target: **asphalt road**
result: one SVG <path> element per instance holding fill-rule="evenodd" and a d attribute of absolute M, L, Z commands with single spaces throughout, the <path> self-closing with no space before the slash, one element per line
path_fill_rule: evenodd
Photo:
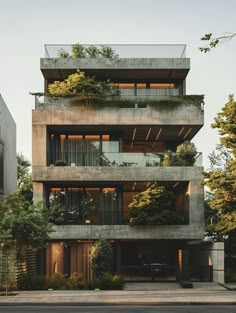
<path fill-rule="evenodd" d="M 214 305 L 202 306 L 197 306 L 143 306 L 139 307 L 131 306 L 41 306 L 43 307 L 35 306 L 0 306 L 0 312 L 3 313 L 58 313 L 109 313 L 157 313 L 197 313 L 201 312 L 206 313 L 236 313 L 236 305 L 234 306 L 227 305 L 227 306 Z"/>

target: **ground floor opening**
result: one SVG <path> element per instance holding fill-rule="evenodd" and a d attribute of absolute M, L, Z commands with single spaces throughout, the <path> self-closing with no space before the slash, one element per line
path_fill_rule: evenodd
<path fill-rule="evenodd" d="M 213 281 L 213 265 L 214 251 L 209 249 L 209 245 L 199 244 L 199 241 L 173 240 L 109 240 L 113 248 L 114 261 L 113 264 L 113 272 L 124 275 L 126 281 L 156 281 L 165 282 L 185 280 L 196 281 Z M 47 243 L 46 249 L 39 254 L 38 262 L 40 274 L 45 274 L 49 277 L 55 273 L 60 273 L 69 275 L 75 272 L 81 273 L 85 276 L 87 280 L 91 280 L 93 276 L 90 260 L 90 250 L 95 240 L 54 240 Z"/>

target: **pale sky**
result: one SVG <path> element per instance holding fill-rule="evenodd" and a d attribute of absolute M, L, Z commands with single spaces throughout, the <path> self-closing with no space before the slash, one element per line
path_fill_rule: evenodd
<path fill-rule="evenodd" d="M 31 161 L 31 113 L 34 106 L 34 98 L 28 93 L 43 91 L 43 77 L 40 71 L 40 57 L 44 57 L 44 44 L 71 44 L 80 42 L 86 44 L 187 44 L 187 57 L 191 58 L 191 68 L 187 80 L 187 94 L 205 94 L 205 125 L 193 140 L 197 146 L 199 152 L 203 152 L 204 166 L 208 165 L 207 156 L 214 149 L 218 139 L 218 132 L 209 127 L 216 114 L 227 101 L 229 94 L 234 94 L 236 89 L 236 38 L 230 42 L 217 48 L 208 54 L 202 54 L 197 48 L 202 45 L 200 37 L 206 33 L 211 32 L 216 35 L 220 35 L 226 32 L 236 32 L 235 14 L 236 10 L 236 0 L 221 1 L 217 0 L 122 0 L 118 1 L 110 0 L 42 0 L 38 1 L 28 0 L 0 0 L 0 91 L 17 125 L 17 151 L 22 153 Z"/>

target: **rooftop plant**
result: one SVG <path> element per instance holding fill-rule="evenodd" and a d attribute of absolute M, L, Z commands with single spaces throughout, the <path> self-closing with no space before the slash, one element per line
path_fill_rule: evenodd
<path fill-rule="evenodd" d="M 117 59 L 119 56 L 111 47 L 103 45 L 100 46 L 100 48 L 96 46 L 92 45 L 86 47 L 78 43 L 73 45 L 72 44 L 71 53 L 71 54 L 64 50 L 65 49 L 60 49 L 58 52 L 58 56 L 61 58 L 102 58 L 113 59 Z"/>

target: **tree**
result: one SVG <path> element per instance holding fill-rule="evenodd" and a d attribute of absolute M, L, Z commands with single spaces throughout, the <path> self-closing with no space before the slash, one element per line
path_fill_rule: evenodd
<path fill-rule="evenodd" d="M 181 217 L 177 216 L 176 211 L 175 196 L 173 192 L 168 190 L 163 186 L 159 186 L 155 183 L 148 188 L 144 191 L 134 196 L 132 201 L 128 207 L 128 214 L 130 218 L 130 225 L 152 225 L 181 224 L 183 221 Z"/>
<path fill-rule="evenodd" d="M 218 148 L 210 157 L 211 167 L 205 174 L 205 183 L 206 185 L 214 195 L 213 199 L 209 201 L 210 209 L 216 210 L 218 222 L 214 225 L 214 230 L 223 234 L 229 234 L 236 231 L 236 103 L 232 95 L 231 95 L 228 102 L 217 115 L 211 127 L 218 129 L 220 136 L 220 141 L 221 145 Z"/>
<path fill-rule="evenodd" d="M 0 223 L 0 239 L 4 246 L 5 247 L 11 247 L 14 245 L 18 250 L 23 251 L 27 248 L 37 249 L 42 247 L 44 243 L 49 237 L 49 233 L 52 231 L 51 226 L 48 221 L 48 214 L 42 203 L 33 204 L 32 197 L 32 180 L 29 172 L 30 162 L 22 155 L 18 155 L 17 158 L 18 163 L 17 166 L 17 191 L 5 196 L 0 206 L 0 214 L 1 218 Z"/>
<path fill-rule="evenodd" d="M 207 33 L 209 34 L 205 34 L 201 39 L 202 41 L 206 41 L 208 43 L 204 46 L 199 48 L 200 51 L 205 53 L 210 52 L 212 48 L 214 48 L 220 44 L 226 43 L 226 42 L 231 40 L 232 38 L 236 36 L 236 33 L 228 33 L 224 35 L 217 37 L 213 37 L 213 34 L 211 33 Z"/>
<path fill-rule="evenodd" d="M 21 194 L 27 199 L 32 202 L 33 196 L 33 187 L 32 180 L 30 172 L 30 168 L 31 164 L 22 154 L 17 154 L 17 191 Z"/>
<path fill-rule="evenodd" d="M 105 240 L 100 240 L 95 242 L 91 248 L 90 253 L 90 259 L 93 271 L 97 279 L 101 277 L 107 272 L 111 272 L 113 263 L 113 250 L 111 244 L 109 243 Z"/>

